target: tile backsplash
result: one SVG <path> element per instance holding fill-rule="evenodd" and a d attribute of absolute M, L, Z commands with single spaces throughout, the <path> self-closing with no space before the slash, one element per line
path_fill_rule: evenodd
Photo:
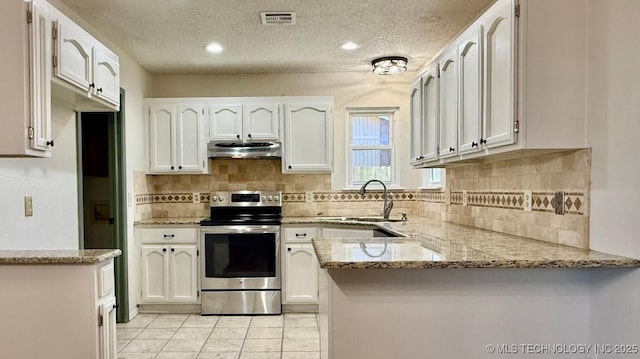
<path fill-rule="evenodd" d="M 419 216 L 428 222 L 436 223 L 444 221 L 588 249 L 589 228 L 590 150 L 580 150 L 475 164 L 447 169 L 445 191 L 423 191 L 414 189 L 392 192 L 394 200 L 393 217 L 399 212 L 409 213 L 409 217 Z M 354 191 L 331 191 L 331 174 L 282 174 L 280 160 L 241 160 L 217 159 L 209 161 L 210 175 L 146 175 L 142 172 L 134 172 L 136 200 L 136 220 L 159 217 L 208 217 L 209 193 L 213 191 L 256 190 L 283 191 L 283 216 L 379 216 L 382 210 L 382 192 L 369 190 L 364 198 Z M 565 191 L 564 215 L 556 215 L 552 203 L 555 191 Z M 525 211 L 525 191 L 532 191 L 532 212 Z M 313 192 L 313 202 L 307 202 L 305 192 Z"/>

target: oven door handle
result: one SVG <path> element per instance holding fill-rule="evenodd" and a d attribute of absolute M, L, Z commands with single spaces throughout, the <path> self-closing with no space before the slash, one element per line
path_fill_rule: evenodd
<path fill-rule="evenodd" d="M 258 225 L 233 225 L 231 226 L 200 226 L 201 233 L 208 234 L 213 234 L 246 233 L 250 234 L 261 233 L 280 233 L 280 225 L 266 225 L 262 226 Z"/>

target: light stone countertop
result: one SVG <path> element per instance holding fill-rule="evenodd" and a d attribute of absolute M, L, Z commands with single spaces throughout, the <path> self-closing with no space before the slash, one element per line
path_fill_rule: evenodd
<path fill-rule="evenodd" d="M 200 221 L 206 218 L 203 217 L 191 217 L 187 218 L 154 218 L 139 220 L 133 224 L 142 226 L 147 225 L 200 225 Z"/>
<path fill-rule="evenodd" d="M 405 222 L 362 222 L 319 217 L 288 217 L 283 219 L 283 224 L 349 224 L 366 225 L 405 235 L 407 237 L 347 238 L 314 238 L 312 242 L 321 268 L 329 269 L 404 268 L 593 268 L 608 267 L 633 268 L 640 267 L 640 260 L 618 256 L 556 244 L 443 222 L 438 226 L 419 219 Z"/>
<path fill-rule="evenodd" d="M 95 264 L 121 255 L 123 253 L 118 249 L 86 249 L 84 250 L 0 250 L 0 265 L 29 264 L 35 264 L 39 265 L 46 264 Z"/>

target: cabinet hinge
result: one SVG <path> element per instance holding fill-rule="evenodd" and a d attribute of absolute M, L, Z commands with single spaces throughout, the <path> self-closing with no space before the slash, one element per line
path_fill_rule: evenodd
<path fill-rule="evenodd" d="M 440 78 L 440 69 L 438 65 L 436 68 L 436 74 L 437 78 Z"/>
<path fill-rule="evenodd" d="M 103 315 L 98 315 L 98 326 L 101 327 L 103 326 L 104 322 L 104 320 Z"/>
<path fill-rule="evenodd" d="M 202 115 L 205 115 L 205 111 L 203 107 L 202 111 Z"/>
<path fill-rule="evenodd" d="M 519 17 L 520 15 L 520 4 L 516 4 L 515 6 L 514 13 L 515 17 Z"/>
<path fill-rule="evenodd" d="M 57 55 L 53 55 L 52 58 L 52 65 L 53 67 L 57 67 L 57 63 L 58 63 L 57 59 Z"/>
<path fill-rule="evenodd" d="M 514 133 L 518 133 L 519 131 L 519 121 L 515 121 L 514 124 Z"/>
<path fill-rule="evenodd" d="M 197 256 L 199 256 L 199 248 L 197 251 Z"/>
<path fill-rule="evenodd" d="M 200 291 L 197 291 L 197 297 L 200 297 Z"/>
<path fill-rule="evenodd" d="M 33 127 L 28 127 L 28 139 L 33 139 L 34 137 L 34 131 Z"/>
<path fill-rule="evenodd" d="M 52 37 L 54 40 L 58 38 L 58 33 L 57 26 L 53 25 L 55 26 L 52 26 Z"/>
<path fill-rule="evenodd" d="M 27 23 L 30 24 L 32 23 L 33 15 L 31 10 L 28 10 L 27 13 Z"/>

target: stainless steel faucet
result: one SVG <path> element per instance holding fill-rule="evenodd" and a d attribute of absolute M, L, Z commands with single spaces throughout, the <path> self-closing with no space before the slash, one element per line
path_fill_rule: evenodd
<path fill-rule="evenodd" d="M 388 193 L 386 185 L 381 181 L 376 179 L 372 179 L 363 184 L 359 190 L 359 194 L 363 196 L 365 195 L 367 185 L 372 182 L 376 182 L 380 183 L 383 187 L 384 191 L 383 196 L 384 200 L 383 209 L 383 218 L 388 220 L 391 211 L 393 207 L 393 199 L 392 195 Z"/>

